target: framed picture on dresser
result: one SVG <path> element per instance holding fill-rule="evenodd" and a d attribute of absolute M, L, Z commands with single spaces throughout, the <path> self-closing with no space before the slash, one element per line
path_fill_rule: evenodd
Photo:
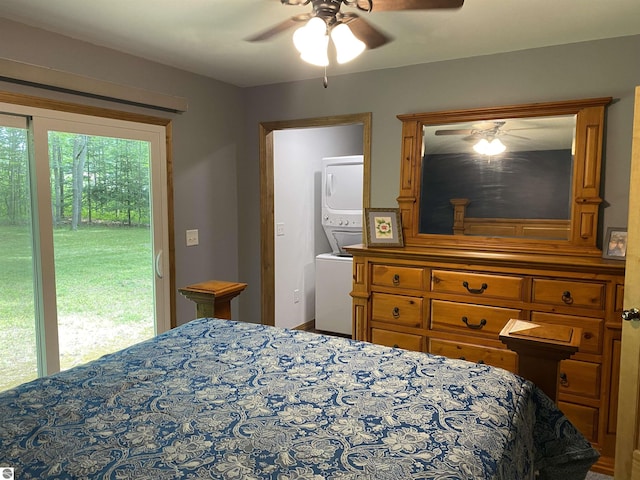
<path fill-rule="evenodd" d="M 609 259 L 622 260 L 626 260 L 627 236 L 627 229 L 615 227 L 608 227 L 603 247 L 603 257 Z"/>
<path fill-rule="evenodd" d="M 367 246 L 381 246 L 400 247 L 404 246 L 400 216 L 400 208 L 365 208 L 365 223 Z"/>

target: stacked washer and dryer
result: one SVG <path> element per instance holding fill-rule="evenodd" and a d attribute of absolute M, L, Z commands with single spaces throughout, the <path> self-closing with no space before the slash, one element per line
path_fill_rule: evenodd
<path fill-rule="evenodd" d="M 330 253 L 324 253 L 316 256 L 315 329 L 347 335 L 352 335 L 352 301 L 351 296 L 353 259 L 343 248 L 347 246 L 362 243 L 363 155 L 324 158 L 322 162 L 321 211 L 322 225 L 332 250 Z"/>

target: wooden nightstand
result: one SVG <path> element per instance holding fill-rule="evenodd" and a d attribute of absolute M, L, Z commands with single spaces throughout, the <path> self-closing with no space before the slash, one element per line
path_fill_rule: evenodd
<path fill-rule="evenodd" d="M 518 354 L 518 374 L 534 383 L 557 403 L 560 377 L 560 361 L 571 357 L 579 349 L 582 333 L 581 328 L 562 325 L 546 324 L 537 324 L 527 321 L 510 319 L 500 333 L 499 338 L 511 350 Z"/>
<path fill-rule="evenodd" d="M 242 292 L 246 288 L 247 284 L 243 283 L 213 280 L 191 285 L 178 289 L 181 294 L 190 300 L 196 303 L 196 318 L 213 317 L 224 319 L 231 319 L 231 300 Z"/>

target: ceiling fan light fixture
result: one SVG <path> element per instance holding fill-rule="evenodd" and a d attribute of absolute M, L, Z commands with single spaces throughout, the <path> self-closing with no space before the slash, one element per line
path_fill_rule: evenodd
<path fill-rule="evenodd" d="M 483 138 L 472 147 L 478 153 L 482 155 L 492 156 L 502 153 L 506 150 L 506 146 L 497 138 L 495 138 L 489 141 L 485 138 Z"/>
<path fill-rule="evenodd" d="M 331 38 L 336 48 L 338 63 L 343 64 L 348 62 L 356 58 L 366 49 L 366 44 L 357 38 L 346 24 L 340 23 L 331 30 Z"/>

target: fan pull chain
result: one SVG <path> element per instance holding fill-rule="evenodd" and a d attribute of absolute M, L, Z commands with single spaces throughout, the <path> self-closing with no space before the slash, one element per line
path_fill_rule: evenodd
<path fill-rule="evenodd" d="M 326 89 L 328 85 L 327 69 L 326 65 L 324 68 L 324 72 L 323 85 L 325 89 Z"/>

